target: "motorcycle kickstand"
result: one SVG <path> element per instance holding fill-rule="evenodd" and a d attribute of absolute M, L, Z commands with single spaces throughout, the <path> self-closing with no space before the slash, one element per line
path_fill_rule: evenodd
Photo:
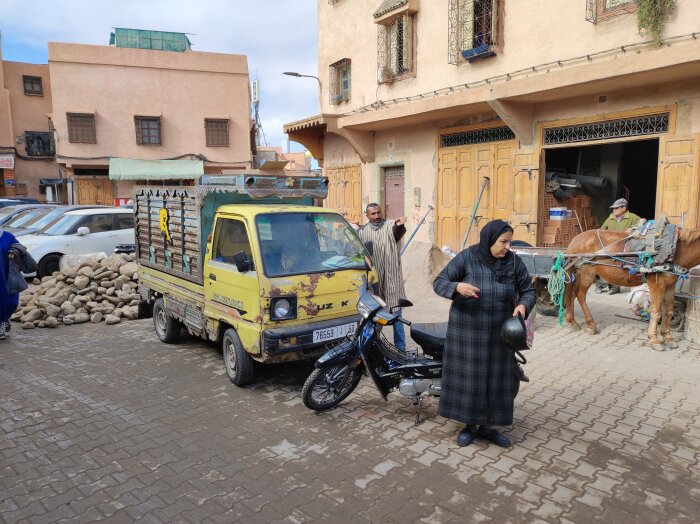
<path fill-rule="evenodd" d="M 422 404 L 423 397 L 419 397 L 418 401 L 414 404 L 417 408 L 416 416 L 415 420 L 414 427 L 418 426 L 420 423 L 420 419 Z"/>

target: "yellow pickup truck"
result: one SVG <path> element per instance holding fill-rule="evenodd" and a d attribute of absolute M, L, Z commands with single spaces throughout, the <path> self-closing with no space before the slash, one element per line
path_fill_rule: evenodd
<path fill-rule="evenodd" d="M 135 188 L 134 203 L 137 260 L 139 265 L 139 293 L 153 308 L 153 318 L 156 335 L 165 343 L 174 343 L 184 329 L 191 334 L 222 343 L 225 369 L 230 380 L 240 386 L 252 382 L 255 362 L 270 363 L 315 358 L 327 344 L 344 337 L 355 329 L 357 290 L 364 275 L 375 281 L 364 246 L 346 220 L 333 210 L 312 206 L 313 198 L 326 198 L 328 180 L 322 177 L 287 177 L 248 173 L 234 176 L 203 177 L 200 186 L 140 186 Z"/>

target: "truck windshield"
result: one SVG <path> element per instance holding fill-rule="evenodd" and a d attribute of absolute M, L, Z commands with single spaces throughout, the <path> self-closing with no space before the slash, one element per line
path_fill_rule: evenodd
<path fill-rule="evenodd" d="M 330 213 L 281 213 L 257 215 L 256 222 L 265 274 L 272 277 L 333 271 L 344 269 L 366 269 L 365 258 L 366 252 L 362 243 L 354 231 L 341 216 Z"/>

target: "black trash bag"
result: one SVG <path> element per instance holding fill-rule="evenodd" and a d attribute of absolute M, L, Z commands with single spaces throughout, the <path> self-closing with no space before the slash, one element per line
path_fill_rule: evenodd
<path fill-rule="evenodd" d="M 26 290 L 28 286 L 16 261 L 13 259 L 9 261 L 7 287 L 7 292 L 10 294 L 16 294 Z"/>

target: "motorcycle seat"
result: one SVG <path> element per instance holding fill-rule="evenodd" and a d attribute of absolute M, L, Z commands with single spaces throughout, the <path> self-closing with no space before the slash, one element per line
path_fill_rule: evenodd
<path fill-rule="evenodd" d="M 444 347 L 447 327 L 447 323 L 412 323 L 410 334 L 412 339 L 422 348 L 424 353 L 435 358 L 441 359 Z"/>

